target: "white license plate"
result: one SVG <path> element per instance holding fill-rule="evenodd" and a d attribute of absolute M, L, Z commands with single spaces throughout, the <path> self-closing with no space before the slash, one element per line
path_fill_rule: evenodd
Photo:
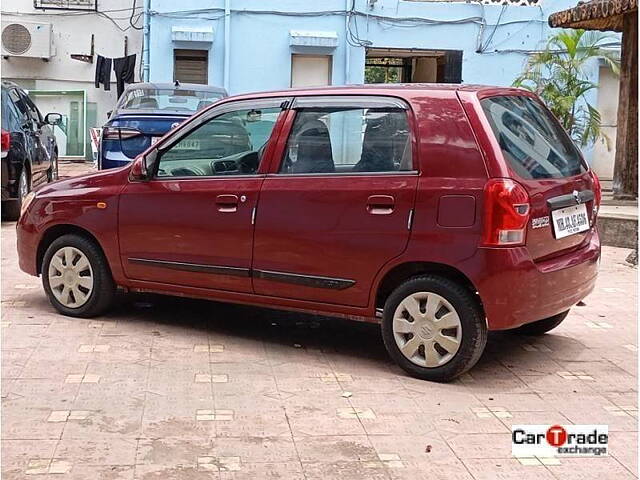
<path fill-rule="evenodd" d="M 176 144 L 175 148 L 179 150 L 198 150 L 200 147 L 200 140 L 193 140 L 185 139 L 183 140 L 182 140 Z"/>
<path fill-rule="evenodd" d="M 552 211 L 551 213 L 555 235 L 555 239 L 560 239 L 568 236 L 588 230 L 590 228 L 586 205 L 584 204 L 574 206 Z"/>
<path fill-rule="evenodd" d="M 151 145 L 153 145 L 158 142 L 160 138 L 163 138 L 159 136 L 152 136 L 151 139 Z"/>

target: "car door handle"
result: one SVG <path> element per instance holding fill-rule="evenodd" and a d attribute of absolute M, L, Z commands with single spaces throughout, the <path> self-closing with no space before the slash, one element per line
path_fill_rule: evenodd
<path fill-rule="evenodd" d="M 387 215 L 392 213 L 394 209 L 395 201 L 394 196 L 384 195 L 373 195 L 368 197 L 367 204 L 367 209 L 368 213 L 376 215 Z"/>
<path fill-rule="evenodd" d="M 216 204 L 219 212 L 236 212 L 239 200 L 237 195 L 229 194 L 221 194 L 216 197 Z"/>

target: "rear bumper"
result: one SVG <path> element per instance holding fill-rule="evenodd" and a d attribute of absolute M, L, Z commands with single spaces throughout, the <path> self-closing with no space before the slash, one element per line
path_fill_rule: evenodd
<path fill-rule="evenodd" d="M 510 329 L 564 312 L 583 299 L 594 289 L 597 276 L 598 262 L 600 255 L 600 242 L 598 234 L 594 229 L 587 244 L 580 249 L 565 255 L 542 262 L 533 262 L 528 253 L 526 247 L 503 249 L 484 249 L 484 265 L 490 266 L 491 271 L 485 273 L 480 281 L 476 283 L 484 308 L 490 330 Z"/>

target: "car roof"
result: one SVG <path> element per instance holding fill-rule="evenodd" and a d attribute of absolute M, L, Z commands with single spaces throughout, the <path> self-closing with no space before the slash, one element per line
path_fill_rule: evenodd
<path fill-rule="evenodd" d="M 182 90 L 202 91 L 219 93 L 226 95 L 227 93 L 225 89 L 221 87 L 201 84 L 185 83 L 180 83 L 177 85 L 173 82 L 169 83 L 143 82 L 128 85 L 125 90 L 126 91 L 137 89 L 159 89 Z"/>
<path fill-rule="evenodd" d="M 334 95 L 386 95 L 409 99 L 413 97 L 419 97 L 429 93 L 444 92 L 454 93 L 458 91 L 465 91 L 478 93 L 509 94 L 522 93 L 523 89 L 511 87 L 505 87 L 471 84 L 427 83 L 401 83 L 399 84 L 360 84 L 354 85 L 295 88 L 262 92 L 253 92 L 229 97 L 225 100 L 250 99 L 264 97 L 291 96 Z"/>
<path fill-rule="evenodd" d="M 2 88 L 17 88 L 21 90 L 23 89 L 18 85 L 13 82 L 6 80 L 2 80 Z"/>

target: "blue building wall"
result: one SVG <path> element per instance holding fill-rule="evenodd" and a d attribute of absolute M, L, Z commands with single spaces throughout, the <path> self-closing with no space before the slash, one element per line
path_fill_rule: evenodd
<path fill-rule="evenodd" d="M 365 47 L 349 45 L 346 13 L 352 6 L 352 0 L 226 0 L 230 8 L 229 25 L 229 43 L 225 45 L 225 0 L 149 0 L 150 58 L 149 80 L 154 81 L 173 81 L 173 48 L 209 48 L 209 83 L 226 87 L 231 94 L 253 91 L 289 88 L 291 78 L 290 30 L 331 31 L 338 35 L 337 47 L 329 53 L 333 54 L 332 84 L 356 84 L 364 82 Z M 522 70 L 528 52 L 542 48 L 551 32 L 547 22 L 549 14 L 575 5 L 576 0 L 541 0 L 537 6 L 519 7 L 484 6 L 476 3 L 438 2 L 416 2 L 400 0 L 379 0 L 370 8 L 367 0 L 354 0 L 359 38 L 366 40 L 374 47 L 463 50 L 462 82 L 501 85 L 510 85 Z M 213 28 L 213 42 L 201 44 L 186 42 L 179 44 L 172 40 L 172 27 L 190 29 Z M 225 47 L 229 56 L 228 84 L 225 85 Z M 598 66 L 594 61 L 592 78 L 597 82 Z M 597 92 L 591 91 L 591 102 L 595 104 Z M 356 30 L 353 17 L 350 30 Z M 478 53 L 479 45 L 483 45 L 483 51 Z"/>

